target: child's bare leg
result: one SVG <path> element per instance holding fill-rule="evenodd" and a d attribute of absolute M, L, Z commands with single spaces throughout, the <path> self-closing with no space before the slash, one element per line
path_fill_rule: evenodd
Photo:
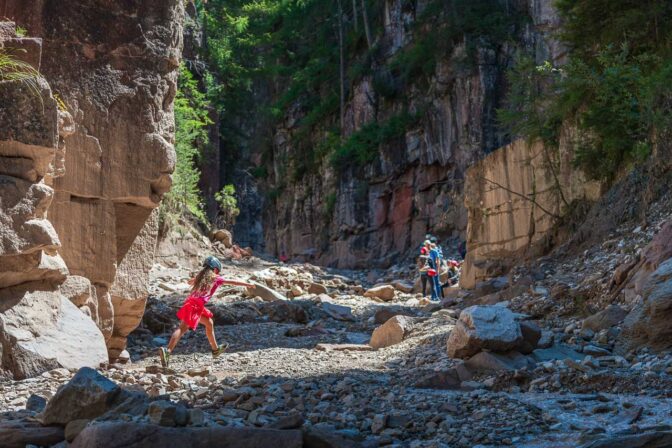
<path fill-rule="evenodd" d="M 201 316 L 199 323 L 205 326 L 206 334 L 209 342 L 213 351 L 217 349 L 218 346 L 214 332 L 214 324 L 212 319 L 204 316 Z"/>
<path fill-rule="evenodd" d="M 188 332 L 188 326 L 185 322 L 181 322 L 179 327 L 174 331 L 169 342 L 168 347 L 168 349 L 171 353 L 174 348 L 180 339 L 187 330 Z"/>

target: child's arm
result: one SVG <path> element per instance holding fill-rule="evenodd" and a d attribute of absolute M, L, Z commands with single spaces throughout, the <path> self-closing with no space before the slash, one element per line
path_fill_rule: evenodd
<path fill-rule="evenodd" d="M 249 287 L 253 287 L 256 285 L 249 283 L 242 282 L 231 280 L 227 280 L 220 277 L 221 284 L 231 285 L 234 286 Z"/>

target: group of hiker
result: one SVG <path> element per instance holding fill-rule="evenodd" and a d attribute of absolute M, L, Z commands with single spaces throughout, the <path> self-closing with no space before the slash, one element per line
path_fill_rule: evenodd
<path fill-rule="evenodd" d="M 444 297 L 444 289 L 458 283 L 461 264 L 459 261 L 445 258 L 441 247 L 438 243 L 438 239 L 430 234 L 427 234 L 423 243 L 420 249 L 420 253 L 417 259 L 417 267 L 420 274 L 423 296 L 427 296 L 427 288 L 428 284 L 432 301 L 438 301 Z M 459 250 L 462 256 L 464 252 L 463 244 L 461 244 Z M 441 282 L 441 277 L 445 274 L 445 281 Z"/>

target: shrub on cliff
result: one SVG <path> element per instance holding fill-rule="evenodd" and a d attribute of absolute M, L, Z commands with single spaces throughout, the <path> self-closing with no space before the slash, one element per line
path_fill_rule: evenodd
<path fill-rule="evenodd" d="M 559 0 L 556 5 L 564 19 L 561 38 L 570 50 L 568 63 L 562 67 L 552 67 L 550 62 L 537 67 L 529 59 L 521 58 L 509 75 L 511 85 L 507 107 L 499 112 L 499 118 L 512 134 L 543 139 L 548 146 L 557 146 L 562 122 L 571 121 L 577 127 L 578 137 L 575 141 L 576 164 L 592 177 L 610 181 L 619 170 L 646 159 L 656 141 L 657 136 L 672 128 L 672 61 L 672 29 L 664 24 L 672 22 L 672 3 L 665 0 L 653 0 L 645 2 L 630 0 Z"/>

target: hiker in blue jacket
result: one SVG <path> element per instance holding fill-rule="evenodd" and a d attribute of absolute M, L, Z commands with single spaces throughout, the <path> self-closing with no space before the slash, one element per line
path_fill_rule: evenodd
<path fill-rule="evenodd" d="M 441 288 L 439 279 L 440 271 L 440 265 L 441 259 L 438 252 L 436 244 L 432 243 L 430 244 L 429 259 L 430 270 L 427 272 L 430 277 L 432 285 L 431 301 L 440 301 Z"/>

